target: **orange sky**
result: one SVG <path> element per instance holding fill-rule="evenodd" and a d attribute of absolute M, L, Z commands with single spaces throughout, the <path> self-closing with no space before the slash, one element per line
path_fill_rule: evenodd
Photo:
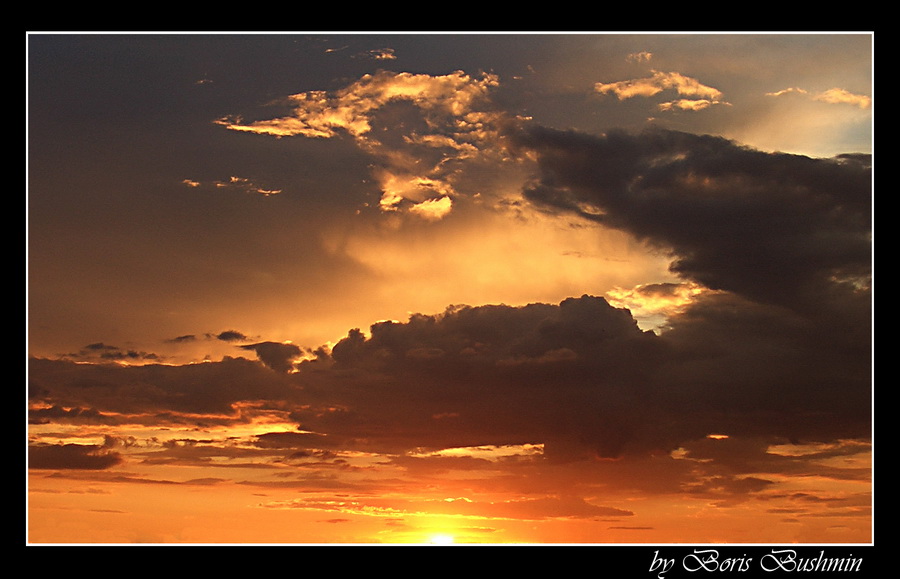
<path fill-rule="evenodd" d="M 870 34 L 772 35 L 144 35 L 29 35 L 28 325 L 28 541 L 34 543 L 597 543 L 868 543 L 872 538 L 871 260 L 872 256 L 872 38 Z"/>

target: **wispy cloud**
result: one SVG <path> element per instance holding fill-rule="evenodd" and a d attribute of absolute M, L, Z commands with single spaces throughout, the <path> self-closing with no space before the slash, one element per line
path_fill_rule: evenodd
<path fill-rule="evenodd" d="M 797 87 L 792 87 L 778 91 L 767 93 L 765 96 L 780 97 L 792 94 L 804 95 L 813 100 L 830 104 L 844 104 L 853 106 L 862 109 L 868 109 L 871 105 L 872 99 L 868 96 L 854 93 L 841 88 L 832 88 L 822 92 L 812 94 L 808 91 Z"/>
<path fill-rule="evenodd" d="M 715 104 L 722 104 L 722 92 L 717 89 L 703 84 L 696 79 L 674 72 L 652 71 L 652 76 L 637 79 L 620 81 L 609 83 L 598 82 L 594 86 L 595 91 L 601 94 L 614 94 L 620 101 L 636 97 L 649 97 L 654 96 L 664 91 L 673 91 L 677 94 L 688 98 L 671 101 L 658 105 L 661 110 L 700 110 Z"/>

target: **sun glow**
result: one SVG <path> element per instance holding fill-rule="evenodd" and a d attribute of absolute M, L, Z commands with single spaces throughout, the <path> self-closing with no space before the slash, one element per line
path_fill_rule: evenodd
<path fill-rule="evenodd" d="M 449 545 L 454 544 L 454 536 L 447 534 L 432 534 L 429 539 L 429 543 L 435 545 Z"/>

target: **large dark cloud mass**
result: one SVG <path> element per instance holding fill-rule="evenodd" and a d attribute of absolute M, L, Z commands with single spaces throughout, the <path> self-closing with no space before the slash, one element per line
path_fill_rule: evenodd
<path fill-rule="evenodd" d="M 835 159 L 816 159 L 795 155 L 762 152 L 743 147 L 723 138 L 654 129 L 638 135 L 616 132 L 598 136 L 535 127 L 517 134 L 516 143 L 536 153 L 541 171 L 524 195 L 536 204 L 576 214 L 631 233 L 673 252 L 672 270 L 709 288 L 734 292 L 757 301 L 784 305 L 808 311 L 848 297 L 858 283 L 867 281 L 871 262 L 871 168 L 868 156 L 848 155 Z"/>
<path fill-rule="evenodd" d="M 535 128 L 514 135 L 513 142 L 537 158 L 539 172 L 523 196 L 546 210 L 574 215 L 631 233 L 672 254 L 672 271 L 707 288 L 658 335 L 640 329 L 629 311 L 612 307 L 604 298 L 585 295 L 555 304 L 454 306 L 437 315 L 415 314 L 406 322 L 377 322 L 367 334 L 358 329 L 289 372 L 300 350 L 296 346 L 263 342 L 246 346 L 267 366 L 240 359 L 183 367 L 94 367 L 36 359 L 31 365 L 33 398 L 51 406 L 137 413 L 214 412 L 233 417 L 241 400 L 267 400 L 294 419 L 303 433 L 282 443 L 306 445 L 324 435 L 330 446 L 400 452 L 411 449 L 493 444 L 544 443 L 547 458 L 563 460 L 592 454 L 612 458 L 628 453 L 672 450 L 682 443 L 716 433 L 798 441 L 867 437 L 870 432 L 870 382 L 871 170 L 864 156 L 825 160 L 750 150 L 720 138 L 659 131 L 597 136 Z"/>

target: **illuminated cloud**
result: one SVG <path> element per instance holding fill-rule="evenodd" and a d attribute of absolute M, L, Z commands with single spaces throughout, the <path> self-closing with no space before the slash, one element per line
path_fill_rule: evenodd
<path fill-rule="evenodd" d="M 778 91 L 767 93 L 766 92 L 766 96 L 770 96 L 777 97 L 786 95 L 794 93 L 801 94 L 808 94 L 808 91 L 797 87 L 791 87 L 789 88 Z"/>
<path fill-rule="evenodd" d="M 636 97 L 650 97 L 667 90 L 671 90 L 682 96 L 691 98 L 670 102 L 660 105 L 661 110 L 669 110 L 676 108 L 683 110 L 698 110 L 721 102 L 722 93 L 717 89 L 702 84 L 696 79 L 674 72 L 653 71 L 652 76 L 644 78 L 607 83 L 598 82 L 594 86 L 595 91 L 604 94 L 614 93 L 620 101 Z"/>
<path fill-rule="evenodd" d="M 640 63 L 643 62 L 647 62 L 651 60 L 653 55 L 647 51 L 643 51 L 635 53 L 629 54 L 626 58 L 627 61 L 632 62 L 636 62 Z"/>
<path fill-rule="evenodd" d="M 838 88 L 833 88 L 814 96 L 815 100 L 832 104 L 849 104 L 862 109 L 868 108 L 871 104 L 871 98 L 863 95 L 854 94 L 844 89 Z"/>
<path fill-rule="evenodd" d="M 366 58 L 376 60 L 392 60 L 396 59 L 395 53 L 394 49 L 388 48 L 383 48 L 381 49 L 373 49 L 360 54 L 359 56 L 362 58 Z"/>
<path fill-rule="evenodd" d="M 809 91 L 799 88 L 793 87 L 774 92 L 766 93 L 766 96 L 779 97 L 792 94 L 807 95 L 813 100 L 830 104 L 847 104 L 862 109 L 868 109 L 871 105 L 871 97 L 853 93 L 841 88 L 833 88 L 816 94 L 810 95 Z"/>
<path fill-rule="evenodd" d="M 428 220 L 438 220 L 446 216 L 451 210 L 452 206 L 452 202 L 450 198 L 445 196 L 437 199 L 429 199 L 411 206 L 409 209 L 410 213 L 419 215 Z"/>
<path fill-rule="evenodd" d="M 287 98 L 294 108 L 294 114 L 289 117 L 243 124 L 225 119 L 218 121 L 229 129 L 281 136 L 301 135 L 311 137 L 334 137 L 339 130 L 360 138 L 371 130 L 371 116 L 380 108 L 392 102 L 403 101 L 410 102 L 427 114 L 425 118 L 433 124 L 440 122 L 442 116 L 450 116 L 447 120 L 465 129 L 465 118 L 498 82 L 495 76 L 484 75 L 479 80 L 461 72 L 440 76 L 382 71 L 373 75 L 366 75 L 349 86 L 330 94 L 324 91 L 311 91 L 293 95 Z"/>
<path fill-rule="evenodd" d="M 656 330 L 665 327 L 669 318 L 683 312 L 686 307 L 690 305 L 699 294 L 710 291 L 695 283 L 655 283 L 653 284 L 643 284 L 633 288 L 614 288 L 606 293 L 607 300 L 614 306 L 626 308 L 631 311 L 643 328 Z"/>
<path fill-rule="evenodd" d="M 659 110 L 668 111 L 678 109 L 678 110 L 695 111 L 706 109 L 708 107 L 719 103 L 706 99 L 679 99 L 679 100 L 662 103 L 658 105 Z"/>
<path fill-rule="evenodd" d="M 214 181 L 207 184 L 198 181 L 189 179 L 185 179 L 181 182 L 186 186 L 192 188 L 199 188 L 205 186 L 213 187 L 217 189 L 223 189 L 234 190 L 249 194 L 255 194 L 265 196 L 277 195 L 282 192 L 281 190 L 269 189 L 260 186 L 252 182 L 250 179 L 236 176 L 232 176 L 225 180 Z"/>
<path fill-rule="evenodd" d="M 380 207 L 387 211 L 409 210 L 413 214 L 429 219 L 441 218 L 450 211 L 459 164 L 481 153 L 491 155 L 494 151 L 484 151 L 483 147 L 496 141 L 500 115 L 492 110 L 489 95 L 499 82 L 496 76 L 485 74 L 478 78 L 459 72 L 439 76 L 381 71 L 364 77 L 344 88 L 333 92 L 313 91 L 293 95 L 287 98 L 294 111 L 291 116 L 247 123 L 232 119 L 217 121 L 230 129 L 280 137 L 299 136 L 314 138 L 332 138 L 342 134 L 352 137 L 362 149 L 379 160 L 379 167 L 373 172 L 383 191 Z"/>

